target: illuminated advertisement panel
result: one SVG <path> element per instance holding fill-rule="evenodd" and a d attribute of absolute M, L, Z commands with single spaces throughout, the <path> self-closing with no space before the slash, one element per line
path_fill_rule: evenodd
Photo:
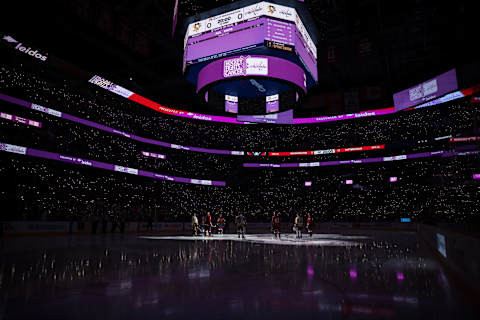
<path fill-rule="evenodd" d="M 262 115 L 238 115 L 237 118 L 238 121 L 256 123 L 260 123 L 283 124 L 291 124 L 293 121 L 293 109 L 291 109 L 286 111 L 272 114 Z"/>
<path fill-rule="evenodd" d="M 428 80 L 418 85 L 394 94 L 393 97 L 394 101 L 395 111 L 399 111 L 425 102 L 431 100 L 458 89 L 456 70 L 453 69 L 434 78 Z"/>
<path fill-rule="evenodd" d="M 266 99 L 266 113 L 271 113 L 278 112 L 279 110 L 279 95 L 277 94 L 275 95 L 267 96 Z"/>
<path fill-rule="evenodd" d="M 151 152 L 141 151 L 142 155 L 149 157 L 151 157 L 159 159 L 166 159 L 166 156 L 164 155 Z"/>
<path fill-rule="evenodd" d="M 231 113 L 238 113 L 238 97 L 236 96 L 225 95 L 225 111 Z"/>
<path fill-rule="evenodd" d="M 278 80 L 283 80 L 296 85 L 300 89 L 305 93 L 307 92 L 306 82 L 306 78 L 304 70 L 296 64 L 288 60 L 270 56 L 251 55 L 253 56 L 237 56 L 226 58 L 216 60 L 204 67 L 198 74 L 197 89 L 197 93 L 207 86 L 223 80 L 235 77 L 256 76 L 266 77 Z"/>
<path fill-rule="evenodd" d="M 102 80 L 108 81 L 98 76 L 94 76 L 88 81 L 121 96 L 159 112 L 166 114 L 199 120 L 241 124 L 243 123 L 232 117 L 217 116 L 195 113 L 188 111 L 168 108 L 157 103 L 151 100 L 130 91 L 118 85 L 112 86 L 105 85 Z M 395 107 L 385 108 L 358 112 L 358 113 L 329 116 L 324 116 L 308 118 L 293 118 L 293 124 L 319 123 L 368 117 L 374 116 L 378 116 L 395 113 Z M 428 102 L 426 106 L 430 106 L 462 98 L 473 94 L 480 91 L 480 84 L 451 93 L 437 99 Z M 57 116 L 62 116 L 59 111 Z M 414 108 L 417 108 L 424 105 L 420 105 Z M 0 97 L 5 95 L 0 94 Z"/>
<path fill-rule="evenodd" d="M 0 113 L 0 118 L 14 122 L 23 124 L 40 128 L 42 127 L 42 123 L 40 122 L 25 118 L 1 112 Z"/>
<path fill-rule="evenodd" d="M 39 50 L 26 45 L 9 35 L 2 35 L 2 40 L 6 43 L 10 44 L 13 48 L 15 50 L 36 59 L 43 62 L 47 61 L 48 57 L 48 54 L 42 54 Z"/>
<path fill-rule="evenodd" d="M 273 168 L 296 167 L 309 167 L 332 166 L 350 164 L 375 163 L 381 162 L 398 161 L 409 159 L 413 159 L 429 157 L 438 156 L 450 156 L 449 154 L 445 154 L 445 151 L 441 150 L 440 151 L 428 152 L 394 156 L 388 157 L 380 157 L 360 159 L 328 161 L 320 162 L 289 163 L 282 163 L 278 164 L 270 163 L 244 163 L 242 167 L 260 167 Z"/>

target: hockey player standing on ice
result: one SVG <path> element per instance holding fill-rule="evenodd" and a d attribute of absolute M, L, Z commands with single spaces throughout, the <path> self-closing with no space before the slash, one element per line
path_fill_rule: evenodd
<path fill-rule="evenodd" d="M 272 223 L 271 221 L 272 226 L 272 230 L 274 234 L 275 238 L 277 238 L 277 236 L 280 240 L 281 236 L 280 230 L 281 222 L 280 217 L 278 213 L 274 213 L 272 217 Z"/>
<path fill-rule="evenodd" d="M 294 228 L 296 232 L 296 238 L 301 238 L 302 236 L 303 220 L 299 213 L 296 217 L 295 219 Z"/>
<path fill-rule="evenodd" d="M 211 218 L 210 212 L 207 212 L 207 214 L 204 218 L 203 226 L 204 228 L 205 236 L 210 236 L 211 234 L 212 220 L 212 216 Z"/>
<path fill-rule="evenodd" d="M 194 213 L 192 219 L 192 232 L 194 236 L 196 236 L 198 235 L 199 227 L 199 223 L 198 218 L 196 214 L 197 213 Z"/>
<path fill-rule="evenodd" d="M 223 234 L 224 229 L 225 225 L 225 220 L 222 215 L 221 213 L 217 220 L 217 230 L 218 234 Z"/>
<path fill-rule="evenodd" d="M 312 237 L 312 230 L 313 220 L 310 213 L 309 213 L 307 217 L 306 224 L 306 229 L 310 237 Z"/>
<path fill-rule="evenodd" d="M 241 212 L 240 214 L 236 216 L 235 221 L 237 228 L 238 239 L 239 237 L 240 239 L 240 234 L 244 240 L 245 238 L 246 220 L 246 219 Z"/>

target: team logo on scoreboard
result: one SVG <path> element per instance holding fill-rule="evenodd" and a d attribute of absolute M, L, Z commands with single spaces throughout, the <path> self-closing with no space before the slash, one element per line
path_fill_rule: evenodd
<path fill-rule="evenodd" d="M 245 16 L 251 16 L 249 15 L 257 16 L 257 12 L 261 12 L 262 10 L 262 6 L 259 6 L 258 4 L 256 5 L 254 6 L 256 7 L 252 7 L 252 8 L 245 11 Z"/>
<path fill-rule="evenodd" d="M 277 11 L 276 10 L 275 6 L 271 5 L 268 6 L 268 11 L 272 14 L 273 14 Z"/>
<path fill-rule="evenodd" d="M 278 13 L 283 16 L 288 20 L 291 20 L 291 16 L 293 16 L 293 15 L 292 11 L 288 8 L 287 8 L 283 10 L 278 11 L 280 12 Z"/>
<path fill-rule="evenodd" d="M 198 22 L 194 24 L 193 27 L 194 31 L 197 32 L 198 32 L 201 26 L 201 24 L 202 23 Z"/>
<path fill-rule="evenodd" d="M 266 156 L 267 154 L 267 152 L 247 152 L 247 155 L 252 156 Z"/>

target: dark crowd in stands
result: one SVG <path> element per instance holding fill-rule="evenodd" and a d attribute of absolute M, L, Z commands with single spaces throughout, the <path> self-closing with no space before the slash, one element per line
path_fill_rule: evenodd
<path fill-rule="evenodd" d="M 324 149 L 382 144 L 397 144 L 395 148 L 374 151 L 304 157 L 257 157 L 220 155 L 164 148 L 143 143 L 1 101 L 0 111 L 42 122 L 42 129 L 0 119 L 0 142 L 7 143 L 182 177 L 228 181 L 226 187 L 214 187 L 161 181 L 2 152 L 0 158 L 0 173 L 3 182 L 0 191 L 0 200 L 5 208 L 3 216 L 4 220 L 70 220 L 85 221 L 104 218 L 128 221 L 189 221 L 192 213 L 205 214 L 208 210 L 215 216 L 222 214 L 230 221 L 241 211 L 249 221 L 268 221 L 273 212 L 278 212 L 285 220 L 292 220 L 297 213 L 312 214 L 316 221 L 392 222 L 406 216 L 415 221 L 433 221 L 478 223 L 480 210 L 479 183 L 472 179 L 473 173 L 479 173 L 479 156 L 436 157 L 385 163 L 346 165 L 331 167 L 278 169 L 241 167 L 244 162 L 304 162 L 355 159 L 458 148 L 447 139 L 427 141 L 438 137 L 478 135 L 479 107 L 464 99 L 437 106 L 385 116 L 302 126 L 237 125 L 215 124 L 163 115 L 89 84 L 72 87 L 68 82 L 48 79 L 48 75 L 41 72 L 34 74 L 19 67 L 0 65 L 0 92 L 140 136 L 180 145 L 243 151 L 291 151 Z M 141 155 L 142 150 L 166 155 L 166 159 L 157 159 Z M 399 177 L 397 182 L 389 183 L 390 176 Z M 464 147 L 470 150 L 478 147 L 471 144 Z M 306 187 L 304 181 L 312 181 L 312 187 Z M 344 184 L 347 179 L 354 182 L 350 185 Z"/>

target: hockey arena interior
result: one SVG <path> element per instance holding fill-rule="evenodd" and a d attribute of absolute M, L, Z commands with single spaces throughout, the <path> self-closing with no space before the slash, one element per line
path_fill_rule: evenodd
<path fill-rule="evenodd" d="M 470 2 L 350 0 L 121 0 L 53 0 L 44 2 L 20 0 L 3 2 L 0 17 L 0 319 L 476 319 L 480 318 L 480 64 L 476 10 Z"/>

